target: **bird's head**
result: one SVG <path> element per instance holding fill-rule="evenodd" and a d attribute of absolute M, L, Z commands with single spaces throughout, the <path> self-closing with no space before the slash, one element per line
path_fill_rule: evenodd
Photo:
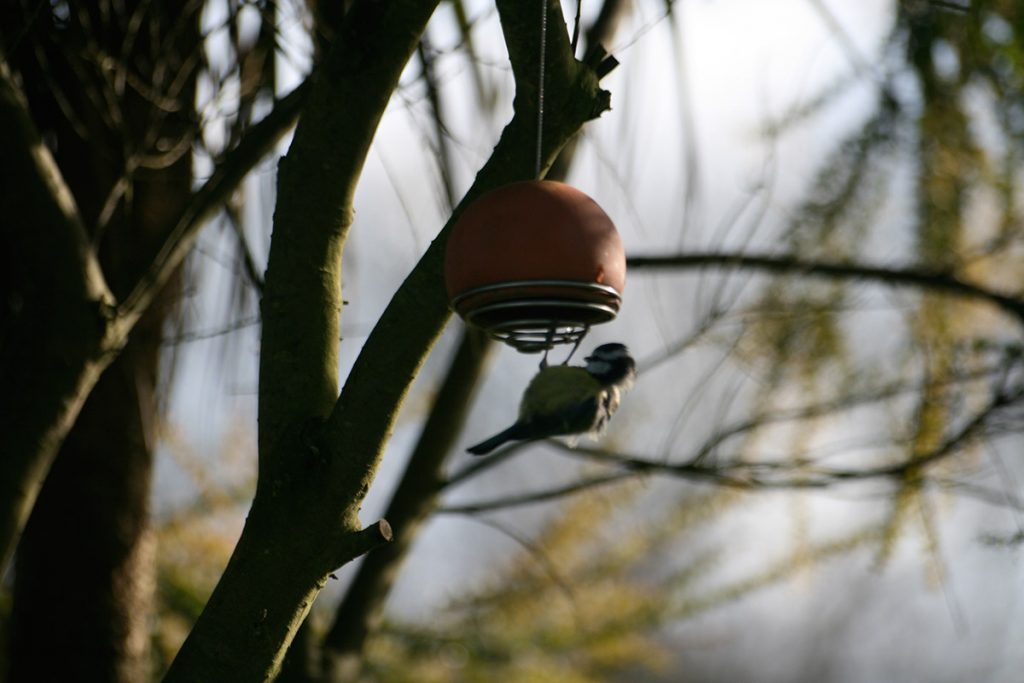
<path fill-rule="evenodd" d="M 625 345 L 620 343 L 608 343 L 597 347 L 592 353 L 584 359 L 587 363 L 586 370 L 603 384 L 608 385 L 624 385 L 624 389 L 631 386 L 636 373 L 635 362 Z"/>

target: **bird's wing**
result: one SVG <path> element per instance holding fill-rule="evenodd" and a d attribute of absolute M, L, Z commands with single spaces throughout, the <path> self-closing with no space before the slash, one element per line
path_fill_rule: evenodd
<path fill-rule="evenodd" d="M 597 407 L 596 403 L 602 388 L 599 382 L 583 368 L 567 366 L 552 366 L 543 370 L 535 376 L 524 393 L 519 416 L 520 422 L 530 423 L 540 430 L 553 434 L 590 430 Z"/>
<path fill-rule="evenodd" d="M 519 423 L 532 439 L 544 438 L 554 436 L 579 434 L 591 431 L 595 422 L 598 409 L 598 400 L 595 396 L 549 413 L 536 413 Z"/>

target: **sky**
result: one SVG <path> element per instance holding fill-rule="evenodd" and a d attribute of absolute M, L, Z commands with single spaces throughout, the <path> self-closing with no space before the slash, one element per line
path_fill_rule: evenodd
<path fill-rule="evenodd" d="M 588 126 L 570 182 L 595 198 L 615 221 L 629 253 L 757 244 L 769 249 L 805 185 L 837 139 L 868 116 L 874 94 L 872 68 L 893 22 L 893 4 L 885 0 L 696 0 L 678 3 L 674 24 L 657 1 L 636 0 L 633 16 L 609 48 L 622 65 L 602 82 L 612 93 L 612 110 Z M 960 498 L 940 501 L 942 581 L 928 562 L 923 533 L 909 533 L 884 564 L 870 551 L 847 555 L 675 626 L 670 633 L 681 668 L 695 680 L 766 681 L 1014 681 L 1024 666 L 1024 573 L 1019 552 L 981 543 L 984 532 L 1011 532 L 1021 519 L 1000 508 Z M 443 224 L 447 210 L 437 182 L 424 101 L 411 66 L 381 124 L 356 197 L 357 216 L 345 256 L 342 378 L 391 294 Z M 230 472 L 253 471 L 258 344 L 255 300 L 231 317 L 240 325 L 227 352 L 220 336 L 179 344 L 168 432 L 209 462 L 223 463 L 226 441 L 241 453 Z M 878 490 L 752 496 L 714 527 L 726 557 L 705 586 L 708 591 L 758 572 L 792 550 L 797 535 L 824 540 L 879 516 Z M 487 576 L 496 563 L 519 549 L 511 540 L 472 520 L 446 516 L 429 522 L 393 595 L 389 609 L 405 617 L 420 619 Z M 469 73 L 441 8 L 430 39 L 442 53 L 437 69 L 448 101 L 456 186 L 463 191 L 486 158 L 510 112 L 509 74 L 494 12 L 484 2 L 470 3 L 484 73 L 499 89 L 494 116 L 485 119 L 467 105 Z M 593 333 L 586 344 L 624 340 L 642 361 L 689 333 L 711 290 L 696 279 L 630 276 L 621 317 Z M 205 229 L 192 266 L 200 279 L 186 306 L 189 330 L 199 334 L 223 327 L 236 267 L 228 261 L 230 232 L 221 224 Z M 382 514 L 456 336 L 456 323 L 449 328 L 413 389 L 363 512 L 364 523 Z M 537 360 L 504 349 L 497 355 L 470 416 L 463 446 L 506 426 Z M 688 438 L 648 430 L 678 375 L 667 372 L 644 377 L 616 420 L 627 442 L 652 449 Z M 485 499 L 574 474 L 565 460 L 540 453 L 452 493 L 448 502 Z M 266 259 L 275 165 L 267 161 L 249 183 L 246 206 L 254 252 Z M 188 503 L 189 480 L 167 439 L 157 465 L 157 511 Z M 775 140 L 766 140 L 763 130 L 835 84 L 851 82 L 830 105 Z M 284 17 L 282 30 L 296 38 L 292 66 L 281 66 L 282 90 L 297 81 L 309 57 L 295 17 Z M 691 388 L 716 351 L 698 346 L 672 367 Z M 518 509 L 499 518 L 528 536 L 550 510 Z M 898 257 L 910 247 L 893 230 L 888 238 L 867 244 L 868 256 Z M 693 484 L 652 483 L 661 496 L 692 493 Z M 597 3 L 586 2 L 583 16 L 592 16 Z"/>

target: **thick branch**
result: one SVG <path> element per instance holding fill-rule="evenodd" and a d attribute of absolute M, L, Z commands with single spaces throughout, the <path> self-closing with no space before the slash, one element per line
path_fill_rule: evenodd
<path fill-rule="evenodd" d="M 810 260 L 790 255 L 777 256 L 736 253 L 689 253 L 674 255 L 633 255 L 626 262 L 631 269 L 675 269 L 719 267 L 843 279 L 858 279 L 896 287 L 910 287 L 988 301 L 1014 316 L 1024 325 L 1024 299 L 994 290 L 960 279 L 948 271 Z"/>
<path fill-rule="evenodd" d="M 280 165 L 273 237 L 262 305 L 263 333 L 260 367 L 259 475 L 256 498 L 230 563 L 168 674 L 168 680 L 272 680 L 289 645 L 329 573 L 385 537 L 384 529 L 359 531 L 356 502 L 333 494 L 334 465 L 317 437 L 318 419 L 326 415 L 337 398 L 337 366 L 342 246 L 352 217 L 354 188 L 380 118 L 437 0 L 406 0 L 402 2 L 356 4 L 349 13 L 323 64 L 318 67 L 291 146 Z"/>
<path fill-rule="evenodd" d="M 459 435 L 474 394 L 494 346 L 479 330 L 467 329 L 463 333 L 445 378 L 437 393 L 430 415 L 409 457 L 408 465 L 387 509 L 386 515 L 397 531 L 395 542 L 368 556 L 361 565 L 336 612 L 333 623 L 324 641 L 324 677 L 327 681 L 356 679 L 365 638 L 378 626 L 384 604 L 404 559 L 423 522 L 436 506 L 437 497 L 440 493 L 444 463 Z"/>
<path fill-rule="evenodd" d="M 379 120 L 438 0 L 406 0 L 402 3 L 357 3 L 347 15 L 331 50 L 314 76 L 313 90 L 287 155 L 280 161 L 273 236 L 262 304 L 263 332 L 260 371 L 260 419 L 261 487 L 271 484 L 269 473 L 289 466 L 292 458 L 285 443 L 305 421 L 327 417 L 338 396 L 338 357 L 341 302 L 341 255 L 352 219 L 355 188 Z"/>

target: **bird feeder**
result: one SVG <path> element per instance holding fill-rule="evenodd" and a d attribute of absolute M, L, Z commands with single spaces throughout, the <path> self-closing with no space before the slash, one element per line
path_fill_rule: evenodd
<path fill-rule="evenodd" d="M 523 352 L 543 352 L 557 344 L 578 344 L 591 326 L 615 319 L 621 304 L 626 272 L 624 248 L 612 221 L 594 200 L 575 188 L 554 181 L 527 181 L 505 185 L 481 197 L 464 211 L 449 235 L 445 259 L 446 288 L 453 309 L 468 322 Z"/>

